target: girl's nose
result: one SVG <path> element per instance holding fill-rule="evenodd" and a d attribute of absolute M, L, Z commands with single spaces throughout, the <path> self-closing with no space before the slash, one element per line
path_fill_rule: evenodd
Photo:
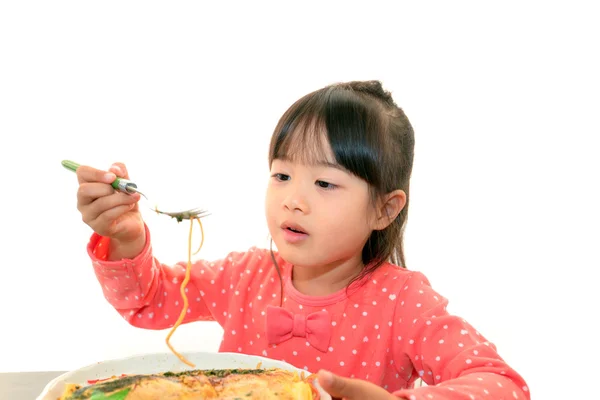
<path fill-rule="evenodd" d="M 284 207 L 291 211 L 299 211 L 303 213 L 308 213 L 310 210 L 305 196 L 297 189 L 293 189 L 284 200 Z"/>

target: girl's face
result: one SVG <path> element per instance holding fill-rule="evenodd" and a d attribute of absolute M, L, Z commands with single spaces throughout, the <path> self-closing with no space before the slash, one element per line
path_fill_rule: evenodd
<path fill-rule="evenodd" d="M 362 265 L 362 250 L 373 229 L 374 214 L 368 184 L 361 179 L 349 173 L 335 163 L 327 161 L 321 163 L 309 164 L 296 161 L 275 159 L 271 167 L 271 176 L 266 195 L 266 217 L 270 233 L 281 256 L 288 262 L 299 267 L 323 267 L 331 269 L 341 265 Z"/>

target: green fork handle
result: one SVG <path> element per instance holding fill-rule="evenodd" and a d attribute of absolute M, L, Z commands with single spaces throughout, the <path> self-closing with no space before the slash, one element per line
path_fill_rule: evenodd
<path fill-rule="evenodd" d="M 126 179 L 117 177 L 111 184 L 113 188 L 122 192 L 130 194 L 138 192 L 137 190 L 131 190 L 133 189 L 137 189 L 137 185 L 134 183 Z M 64 167 L 74 172 L 81 165 L 73 161 L 67 160 L 63 160 L 61 163 Z"/>

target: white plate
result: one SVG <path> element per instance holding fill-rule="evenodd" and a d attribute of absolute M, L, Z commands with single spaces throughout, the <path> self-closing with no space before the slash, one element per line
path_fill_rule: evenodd
<path fill-rule="evenodd" d="M 87 384 L 87 380 L 107 378 L 114 375 L 127 374 L 149 374 L 170 371 L 177 372 L 192 369 L 180 361 L 173 353 L 154 353 L 133 356 L 126 358 L 103 361 L 66 373 L 49 382 L 36 400 L 55 400 L 63 394 L 65 383 Z M 279 368 L 306 374 L 310 373 L 283 362 L 258 356 L 253 356 L 235 353 L 220 353 L 194 352 L 192 353 L 183 353 L 184 357 L 196 365 L 194 369 L 219 369 L 242 368 L 255 368 L 260 361 L 262 368 Z M 315 385 L 323 400 L 331 400 L 331 396 L 326 393 L 315 381 Z"/>

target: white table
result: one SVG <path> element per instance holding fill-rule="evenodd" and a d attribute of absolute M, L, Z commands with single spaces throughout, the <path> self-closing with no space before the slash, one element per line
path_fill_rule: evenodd
<path fill-rule="evenodd" d="M 64 371 L 41 371 L 39 372 L 2 373 L 0 373 L 0 399 L 7 400 L 34 400 L 41 393 L 44 388 L 51 380 L 66 372 Z"/>

